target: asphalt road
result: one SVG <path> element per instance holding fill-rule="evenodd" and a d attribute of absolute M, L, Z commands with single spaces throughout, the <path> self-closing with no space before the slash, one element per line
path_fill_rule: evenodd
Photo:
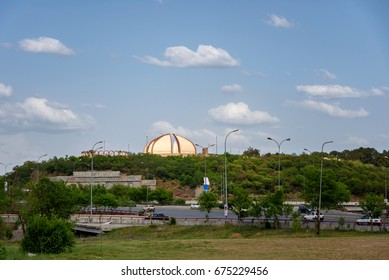
<path fill-rule="evenodd" d="M 155 212 L 158 213 L 162 213 L 170 217 L 181 218 L 205 218 L 206 213 L 201 211 L 197 209 L 191 209 L 190 206 L 158 206 L 157 204 Z M 337 223 L 340 217 L 344 217 L 346 223 L 353 223 L 362 216 L 360 213 L 345 212 L 336 210 L 331 210 L 322 212 L 324 216 L 322 223 Z M 224 211 L 223 209 L 215 208 L 210 212 L 209 217 L 212 219 L 225 218 Z M 229 209 L 227 218 L 237 218 L 236 214 Z M 143 205 L 139 205 L 136 207 L 131 208 L 131 210 L 138 211 L 142 210 Z M 280 217 L 281 219 L 286 217 Z M 297 211 L 297 206 L 295 210 Z"/>

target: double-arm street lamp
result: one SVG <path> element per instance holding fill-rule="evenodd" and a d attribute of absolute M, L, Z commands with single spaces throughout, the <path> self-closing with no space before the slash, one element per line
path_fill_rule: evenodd
<path fill-rule="evenodd" d="M 278 148 L 278 190 L 280 190 L 280 150 L 282 143 L 286 141 L 290 141 L 292 139 L 288 138 L 283 140 L 279 143 L 274 139 L 270 137 L 269 137 L 266 139 L 273 141 L 277 144 Z"/>
<path fill-rule="evenodd" d="M 317 219 L 318 223 L 317 228 L 317 234 L 320 234 L 320 222 L 321 204 L 321 200 L 322 186 L 322 182 L 323 164 L 323 150 L 325 145 L 328 144 L 333 143 L 333 141 L 327 141 L 322 144 L 321 153 L 321 160 L 320 173 L 320 177 L 319 194 L 319 199 L 318 208 Z"/>
<path fill-rule="evenodd" d="M 7 171 L 7 167 L 13 163 L 5 164 L 0 162 L 0 164 L 4 166 L 5 170 L 4 177 L 5 175 L 4 187 L 4 191 L 7 192 L 8 190 L 8 184 L 6 178 Z"/>
<path fill-rule="evenodd" d="M 103 141 L 97 141 L 93 146 L 91 152 L 91 176 L 90 193 L 90 214 L 92 218 L 93 212 L 93 190 L 94 178 L 93 163 L 93 159 L 94 153 L 98 150 L 104 148 L 101 146 L 95 149 L 95 146 L 99 144 L 103 143 Z"/>
<path fill-rule="evenodd" d="M 206 177 L 206 156 L 208 156 L 208 152 L 209 148 L 215 146 L 215 144 L 208 145 L 207 147 L 204 147 L 198 144 L 194 144 L 197 146 L 201 148 L 202 150 L 202 154 L 204 157 L 204 165 L 205 173 L 204 177 Z"/>
<path fill-rule="evenodd" d="M 226 219 L 227 219 L 228 213 L 228 200 L 227 183 L 227 155 L 226 151 L 227 137 L 232 133 L 240 131 L 238 130 L 240 129 L 236 129 L 231 131 L 226 135 L 225 140 L 224 146 L 225 164 L 225 179 L 224 177 L 225 185 L 225 197 L 224 214 Z"/>

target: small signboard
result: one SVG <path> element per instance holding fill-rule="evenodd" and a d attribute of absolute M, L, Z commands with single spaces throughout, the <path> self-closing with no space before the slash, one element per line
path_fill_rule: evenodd
<path fill-rule="evenodd" d="M 208 177 L 204 177 L 204 186 L 203 184 L 204 188 L 204 191 L 207 192 L 209 188 L 209 181 Z"/>

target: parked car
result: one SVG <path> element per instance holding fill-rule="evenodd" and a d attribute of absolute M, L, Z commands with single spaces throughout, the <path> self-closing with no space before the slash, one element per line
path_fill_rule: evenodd
<path fill-rule="evenodd" d="M 307 214 L 313 211 L 313 209 L 309 206 L 304 204 L 300 204 L 302 205 L 299 205 L 298 210 L 299 213 L 303 213 Z"/>
<path fill-rule="evenodd" d="M 370 218 L 372 217 L 365 215 L 360 218 L 361 219 L 356 220 L 356 224 L 359 225 L 372 225 L 370 224 L 377 225 L 381 225 L 381 218 L 377 217 Z"/>
<path fill-rule="evenodd" d="M 310 212 L 306 215 L 303 217 L 304 222 L 305 221 L 313 221 L 317 220 L 317 211 L 312 211 Z M 320 214 L 320 219 L 321 221 L 324 220 L 324 216 L 321 212 Z"/>
<path fill-rule="evenodd" d="M 153 205 L 146 205 L 143 207 L 143 211 L 150 212 L 154 212 L 155 210 L 155 206 Z"/>
<path fill-rule="evenodd" d="M 145 217 L 144 219 L 155 220 L 169 220 L 169 217 L 165 215 L 162 213 L 152 213 L 152 214 Z"/>
<path fill-rule="evenodd" d="M 192 203 L 190 207 L 192 208 L 190 209 L 199 209 L 200 207 L 200 205 L 196 202 L 194 203 Z"/>

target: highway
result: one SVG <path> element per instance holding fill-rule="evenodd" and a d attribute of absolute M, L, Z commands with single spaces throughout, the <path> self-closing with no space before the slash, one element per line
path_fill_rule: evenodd
<path fill-rule="evenodd" d="M 201 211 L 197 209 L 191 209 L 190 206 L 162 206 L 156 205 L 155 213 L 162 213 L 170 217 L 180 218 L 187 218 L 191 219 L 196 218 L 205 218 L 206 213 Z M 363 215 L 359 213 L 345 212 L 337 210 L 330 210 L 328 211 L 323 211 L 324 219 L 321 223 L 337 223 L 340 217 L 345 217 L 345 223 L 353 223 Z M 211 219 L 216 219 L 225 218 L 223 209 L 215 208 L 210 212 L 209 217 Z M 227 218 L 230 219 L 236 219 L 237 217 L 233 211 L 229 210 Z M 137 205 L 137 207 L 132 207 L 130 211 L 141 211 L 143 206 L 144 205 Z M 286 217 L 281 216 L 280 219 L 285 219 Z M 128 208 L 119 208 L 125 210 L 123 209 L 129 210 Z M 297 211 L 297 207 L 295 207 L 294 211 Z"/>

